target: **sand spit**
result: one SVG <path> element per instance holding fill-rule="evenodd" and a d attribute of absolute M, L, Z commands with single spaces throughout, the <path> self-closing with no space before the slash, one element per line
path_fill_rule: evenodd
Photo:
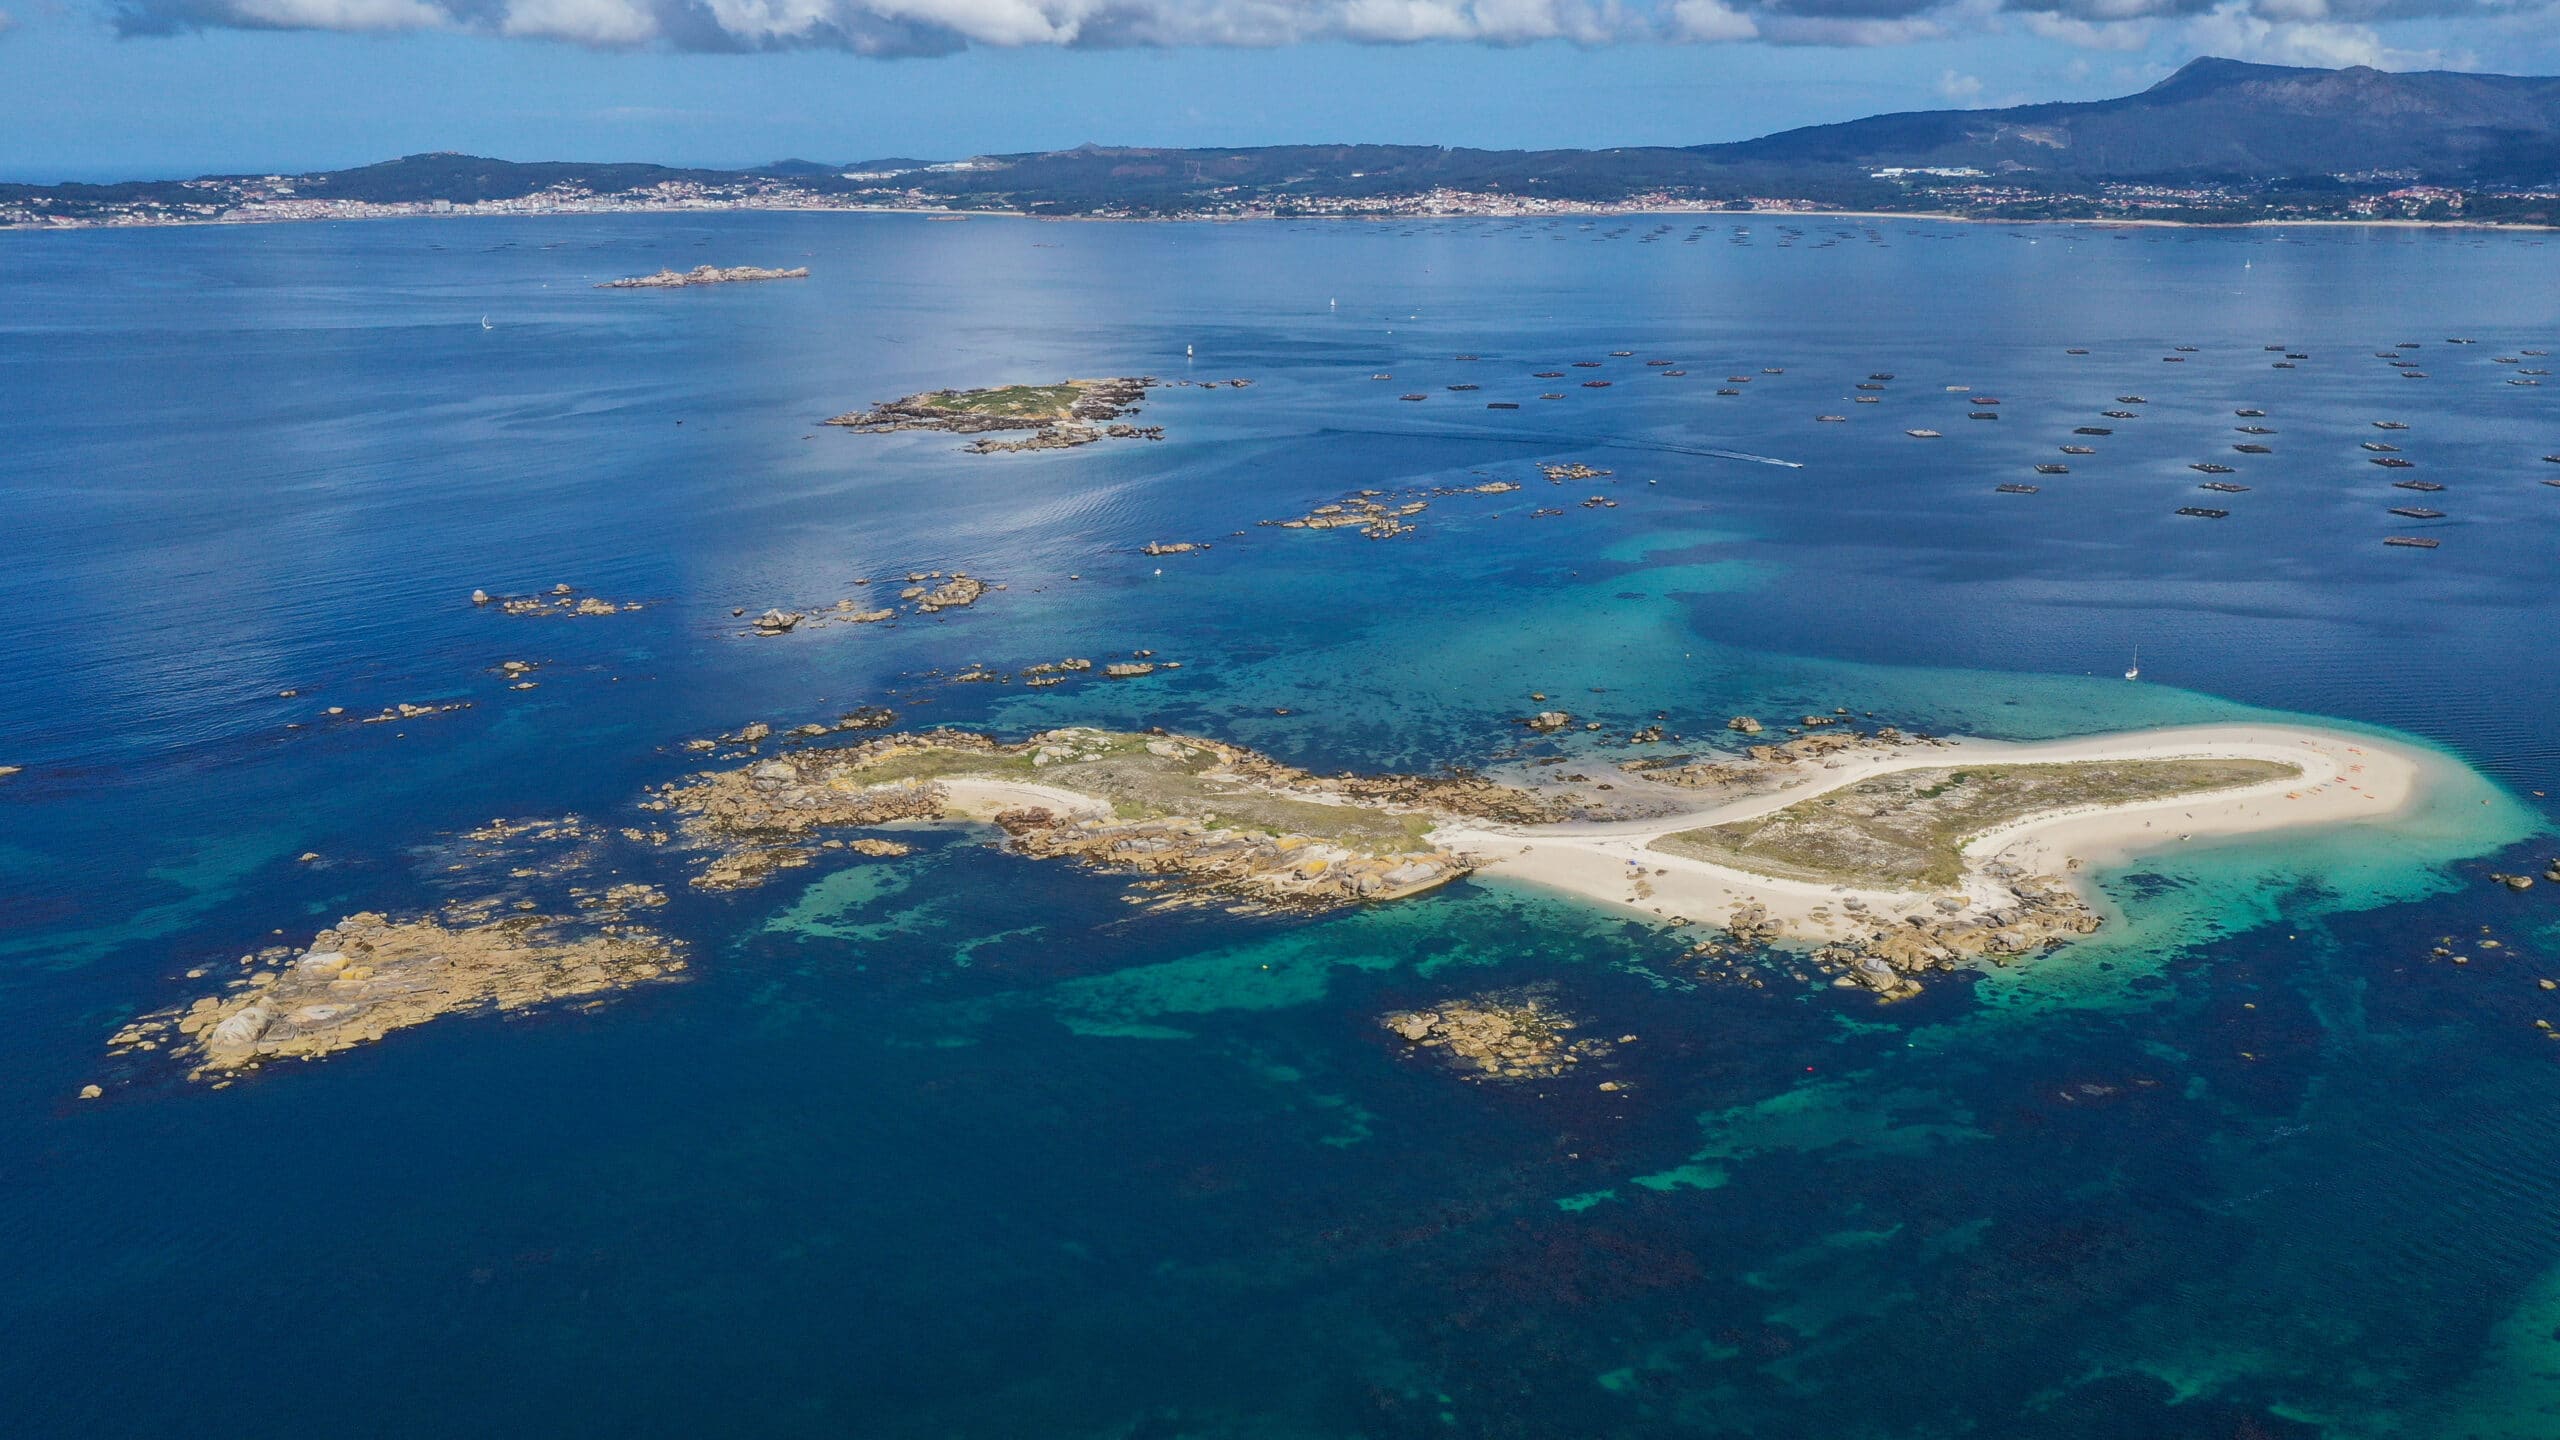
<path fill-rule="evenodd" d="M 2074 878 L 2127 855 L 2199 839 L 2389 819 L 2414 803 L 2423 779 L 2421 752 L 2389 742 L 2306 727 L 2270 724 L 2196 726 L 2032 744 L 1966 739 L 1887 747 L 1841 747 L 1812 764 L 1722 766 L 1738 795 L 1701 807 L 1691 802 L 1639 820 L 1534 826 L 1452 825 L 1433 831 L 1432 840 L 1473 856 L 1478 870 L 1660 918 L 1716 924 L 1746 943 L 1798 941 L 1844 970 L 1840 980 L 1894 995 L 1911 993 L 1910 971 L 2039 951 L 2099 925 Z M 1664 848 L 1666 837 L 1752 821 L 1894 772 L 2039 765 L 2118 765 L 2156 761 L 2261 762 L 2265 778 L 2130 803 L 2078 805 L 2030 814 L 1961 838 L 1962 873 L 1950 884 L 1860 884 L 1746 868 Z"/>

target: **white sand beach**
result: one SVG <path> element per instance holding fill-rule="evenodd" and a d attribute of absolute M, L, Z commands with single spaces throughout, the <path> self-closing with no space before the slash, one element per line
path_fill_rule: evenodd
<path fill-rule="evenodd" d="M 1802 766 L 1803 780 L 1772 792 L 1638 821 L 1514 827 L 1474 824 L 1441 827 L 1432 838 L 1480 859 L 1480 875 L 1517 880 L 1662 919 L 1717 922 L 1739 905 L 1760 904 L 1795 937 L 1841 939 L 1872 923 L 1838 912 L 1850 896 L 1886 915 L 1928 904 L 1948 892 L 1864 889 L 1764 875 L 1649 848 L 1664 835 L 1755 817 L 1890 771 L 1954 765 L 2186 759 L 2256 759 L 2298 766 L 2297 777 L 2148 803 L 2045 812 L 1977 835 L 1965 845 L 1967 902 L 1998 905 L 2007 889 L 1982 869 L 1997 860 L 2032 874 L 2072 878 L 2127 855 L 2205 839 L 2301 827 L 2377 822 L 2409 809 L 2422 791 L 2426 756 L 2414 747 L 2297 725 L 2194 725 L 2032 744 L 1959 738 L 1885 751 L 1857 752 Z"/>

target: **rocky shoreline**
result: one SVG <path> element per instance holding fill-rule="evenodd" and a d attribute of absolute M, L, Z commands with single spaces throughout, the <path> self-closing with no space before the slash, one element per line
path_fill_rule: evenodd
<path fill-rule="evenodd" d="M 739 889 L 814 860 L 819 831 L 968 816 L 993 820 L 1017 853 L 1175 881 L 1188 892 L 1273 908 L 1327 909 L 1418 894 L 1467 873 L 1473 862 L 1425 838 L 1441 814 L 1556 819 L 1557 804 L 1474 776 L 1318 778 L 1237 746 L 1163 733 L 1132 734 L 1073 728 L 1044 732 L 1016 744 L 957 730 L 886 736 L 854 746 L 805 749 L 668 785 L 647 804 L 677 814 L 679 828 L 702 857 L 692 884 L 703 889 Z"/>

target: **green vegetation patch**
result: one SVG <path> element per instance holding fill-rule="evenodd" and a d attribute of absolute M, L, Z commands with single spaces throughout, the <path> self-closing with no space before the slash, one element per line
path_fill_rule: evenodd
<path fill-rule="evenodd" d="M 1241 782 L 1208 776 L 1220 762 L 1216 752 L 1170 739 L 1125 733 L 1090 732 L 1046 748 L 1051 758 L 1043 763 L 1037 750 L 994 752 L 927 744 L 868 763 L 847 777 L 863 785 L 965 777 L 1036 783 L 1103 800 L 1124 820 L 1188 817 L 1213 827 L 1273 835 L 1300 835 L 1371 853 L 1394 854 L 1428 849 L 1430 817 L 1292 797 Z"/>
<path fill-rule="evenodd" d="M 1070 418 L 1073 406 L 1083 397 L 1083 387 L 1072 384 L 1040 386 L 1012 386 L 963 391 L 939 391 L 918 397 L 917 403 L 954 414 L 984 415 L 1016 419 Z"/>
<path fill-rule="evenodd" d="M 1940 767 L 1889 772 L 1755 818 L 1661 837 L 1654 849 L 1785 878 L 1883 888 L 1953 886 L 1963 875 L 1962 847 L 1973 837 L 2012 822 L 2054 811 L 2119 806 L 2263 783 L 2302 775 L 2299 767 L 2272 761 L 2224 760 L 2147 760 Z"/>

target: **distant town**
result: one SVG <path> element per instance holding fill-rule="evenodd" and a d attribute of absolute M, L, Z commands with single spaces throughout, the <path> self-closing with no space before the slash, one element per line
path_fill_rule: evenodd
<path fill-rule="evenodd" d="M 1187 197 L 1182 203 L 1006 204 L 1003 197 L 954 193 L 929 183 L 886 183 L 890 177 L 839 171 L 832 186 L 770 176 L 667 180 L 610 191 L 560 182 L 521 194 L 481 199 L 364 199 L 330 194 L 324 177 L 268 176 L 184 181 L 134 196 L 60 196 L 24 186 L 0 199 L 0 227 L 63 228 L 270 223 L 442 216 L 535 216 L 764 210 L 1021 214 L 1102 220 L 1237 220 L 1326 217 L 1351 218 L 1500 217 L 1678 212 L 1885 213 L 1987 220 L 2143 221 L 2198 224 L 2376 221 L 2550 225 L 2560 216 L 2560 186 L 2468 188 L 2341 174 L 2321 188 L 2239 183 L 2098 182 L 2056 187 L 1964 167 L 1887 168 L 1869 173 L 1893 191 L 1846 200 L 1779 193 L 1735 195 L 1667 187 L 1596 199 L 1436 187 L 1407 194 L 1261 194 L 1238 185 Z"/>
<path fill-rule="evenodd" d="M 0 184 L 0 227 L 38 228 L 339 220 L 435 215 L 518 215 L 749 210 L 929 211 L 1111 220 L 1587 215 L 1682 211 L 1915 214 L 1979 220 L 2191 223 L 2408 222 L 2549 226 L 2560 222 L 2560 82 L 2526 77 L 2306 69 L 2201 58 L 2145 91 L 2112 100 L 1884 115 L 1735 142 L 1682 147 L 1501 151 L 1414 145 L 1293 145 L 1216 149 L 1101 146 L 944 160 L 885 158 L 835 165 L 796 159 L 738 171 L 626 163 L 516 162 L 449 153 L 422 154 L 350 170 L 102 184 Z"/>

